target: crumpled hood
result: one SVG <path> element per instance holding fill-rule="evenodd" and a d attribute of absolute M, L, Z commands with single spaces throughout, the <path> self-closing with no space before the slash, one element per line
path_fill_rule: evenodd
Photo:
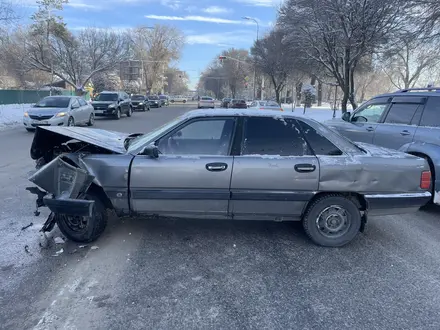
<path fill-rule="evenodd" d="M 124 142 L 126 138 L 137 134 L 124 133 L 100 129 L 77 127 L 68 127 L 49 126 L 45 127 L 37 127 L 31 147 L 30 155 L 32 159 L 37 160 L 54 147 L 62 144 L 73 139 L 91 144 L 109 151 L 121 154 L 125 154 L 126 150 L 124 146 Z"/>

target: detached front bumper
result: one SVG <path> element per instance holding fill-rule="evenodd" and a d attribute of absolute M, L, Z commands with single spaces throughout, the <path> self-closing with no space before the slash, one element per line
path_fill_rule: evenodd
<path fill-rule="evenodd" d="M 410 213 L 415 212 L 421 207 L 425 205 L 430 201 L 431 197 L 431 193 L 427 191 L 422 192 L 409 193 L 389 194 L 373 194 L 365 195 L 365 198 L 368 204 L 368 215 L 390 215 Z"/>
<path fill-rule="evenodd" d="M 52 213 L 49 217 L 43 228 L 52 228 L 47 223 L 49 221 L 54 221 L 53 214 L 62 214 L 76 216 L 92 216 L 96 202 L 82 198 L 94 180 L 93 176 L 83 169 L 71 165 L 65 161 L 59 156 L 35 172 L 29 179 L 32 182 L 39 187 L 28 187 L 26 189 L 37 196 L 35 215 L 39 215 L 38 208 L 45 206 L 49 208 Z"/>

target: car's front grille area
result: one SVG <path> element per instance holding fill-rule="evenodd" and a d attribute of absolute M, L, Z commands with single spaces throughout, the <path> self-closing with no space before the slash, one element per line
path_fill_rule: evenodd
<path fill-rule="evenodd" d="M 30 118 L 34 120 L 47 120 L 53 117 L 53 115 L 29 115 Z"/>

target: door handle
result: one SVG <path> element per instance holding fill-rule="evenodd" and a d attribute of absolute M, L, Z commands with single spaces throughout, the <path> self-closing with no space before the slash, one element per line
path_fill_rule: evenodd
<path fill-rule="evenodd" d="M 370 126 L 371 127 L 367 127 L 366 130 L 370 132 L 375 130 L 374 129 L 374 128 Z"/>
<path fill-rule="evenodd" d="M 206 168 L 208 171 L 217 172 L 226 170 L 228 166 L 226 163 L 208 163 L 207 165 L 206 163 Z"/>
<path fill-rule="evenodd" d="M 399 133 L 403 136 L 409 135 L 412 134 L 408 131 L 406 130 L 404 130 Z"/>
<path fill-rule="evenodd" d="M 316 167 L 315 165 L 311 164 L 298 164 L 294 166 L 295 171 L 299 172 L 300 173 L 312 172 L 315 171 Z"/>

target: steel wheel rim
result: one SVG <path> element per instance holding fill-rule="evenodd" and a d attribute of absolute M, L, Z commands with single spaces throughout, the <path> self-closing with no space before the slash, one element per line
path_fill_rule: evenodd
<path fill-rule="evenodd" d="M 351 218 L 348 212 L 345 208 L 340 205 L 332 205 L 325 208 L 319 214 L 316 220 L 316 226 L 320 234 L 328 238 L 338 238 L 344 235 L 349 231 L 351 224 Z"/>
<path fill-rule="evenodd" d="M 73 231 L 77 233 L 81 233 L 86 231 L 89 223 L 89 221 L 88 217 L 77 216 L 63 215 L 62 216 L 62 217 L 66 225 L 69 229 L 69 230 Z"/>

